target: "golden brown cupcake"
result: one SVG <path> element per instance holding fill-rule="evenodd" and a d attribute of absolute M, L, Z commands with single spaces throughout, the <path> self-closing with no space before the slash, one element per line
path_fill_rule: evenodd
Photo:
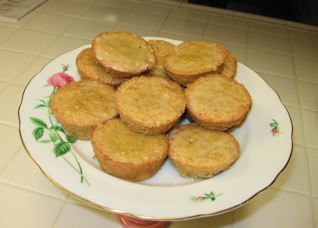
<path fill-rule="evenodd" d="M 228 51 L 227 52 L 227 53 L 224 64 L 223 63 L 222 67 L 220 71 L 220 74 L 228 78 L 233 79 L 235 78 L 237 70 L 237 61 L 235 57 Z"/>
<path fill-rule="evenodd" d="M 156 59 L 156 62 L 153 68 L 153 69 L 148 72 L 147 71 L 147 76 L 161 76 L 170 79 L 164 67 L 164 63 L 166 58 L 170 55 L 174 53 L 175 49 L 175 45 L 169 42 L 162 40 L 149 40 L 148 42 L 152 47 L 154 50 L 155 55 Z"/>
<path fill-rule="evenodd" d="M 118 86 L 121 83 L 128 79 L 122 78 L 114 78 L 108 71 L 108 70 L 99 64 L 98 64 L 92 49 L 90 48 L 84 48 L 78 55 L 76 59 L 76 67 L 77 65 L 78 72 L 82 79 L 95 80 L 96 80 L 102 83 L 107 84 L 114 86 Z"/>
<path fill-rule="evenodd" d="M 170 77 L 177 82 L 183 85 L 185 85 L 192 82 L 199 77 L 205 74 L 212 72 L 216 72 L 219 68 L 224 63 L 226 56 L 226 51 L 223 46 L 219 44 L 206 41 L 185 41 L 176 47 L 175 53 L 167 57 L 164 65 Z"/>
<path fill-rule="evenodd" d="M 168 146 L 168 141 L 166 137 L 162 135 L 158 135 L 154 136 L 141 134 L 131 130 L 126 126 L 122 120 L 118 119 L 113 119 L 104 124 L 99 126 L 95 131 L 92 138 L 92 144 L 98 161 L 102 169 L 108 173 L 120 178 L 132 181 L 140 181 L 148 178 L 154 175 L 159 169 L 167 156 Z"/>
<path fill-rule="evenodd" d="M 186 105 L 184 92 L 180 85 L 170 80 L 165 79 L 161 77 L 136 77 L 119 85 L 116 95 L 116 106 L 122 120 L 132 129 L 138 132 L 146 134 L 160 134 L 165 132 L 171 128 L 178 120 L 183 113 Z"/>
<path fill-rule="evenodd" d="M 105 32 L 98 35 L 93 39 L 92 43 L 92 47 L 96 58 L 98 62 L 112 73 L 113 77 L 131 77 L 142 73 L 148 70 L 152 69 L 155 63 L 155 59 L 154 52 L 151 46 L 141 37 L 137 35 L 131 33 L 123 32 Z"/>
<path fill-rule="evenodd" d="M 250 110 L 252 104 L 252 100 L 250 95 L 246 88 L 235 80 L 232 80 L 223 76 L 210 75 L 206 77 L 201 77 L 188 86 L 188 87 L 185 91 L 187 102 L 187 106 L 190 116 L 200 125 L 208 129 L 213 129 L 224 130 L 241 124 Z"/>
<path fill-rule="evenodd" d="M 240 146 L 236 139 L 230 134 L 225 132 L 205 129 L 195 124 L 191 124 L 187 125 L 182 125 L 175 129 L 169 137 L 169 150 L 168 154 L 173 164 L 177 169 L 181 176 L 196 178 L 208 178 L 228 168 L 238 159 L 240 151 Z"/>
<path fill-rule="evenodd" d="M 85 140 L 89 140 L 94 130 L 98 125 L 116 117 L 117 113 L 115 106 L 115 91 L 111 86 L 100 83 L 96 81 L 90 81 L 86 80 L 69 84 L 57 90 L 52 97 L 50 104 L 51 110 L 57 121 L 61 123 L 67 132 L 79 139 Z"/>

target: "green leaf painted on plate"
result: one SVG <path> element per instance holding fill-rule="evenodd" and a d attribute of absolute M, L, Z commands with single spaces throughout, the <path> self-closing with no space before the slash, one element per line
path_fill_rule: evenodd
<path fill-rule="evenodd" d="M 42 120 L 38 118 L 34 117 L 30 117 L 31 122 L 37 126 L 40 127 L 47 128 L 47 124 Z"/>
<path fill-rule="evenodd" d="M 77 141 L 76 137 L 75 137 L 71 135 L 66 135 L 66 140 L 70 143 L 75 143 Z"/>
<path fill-rule="evenodd" d="M 45 143 L 45 144 L 53 142 L 50 140 L 38 140 L 39 143 Z"/>
<path fill-rule="evenodd" d="M 69 143 L 64 141 L 62 141 L 55 145 L 54 150 L 54 154 L 55 152 L 56 157 L 58 157 L 65 154 L 70 151 L 71 147 Z"/>
<path fill-rule="evenodd" d="M 59 138 L 59 136 L 54 132 L 53 132 L 50 134 L 50 138 L 52 142 L 56 142 Z"/>
<path fill-rule="evenodd" d="M 43 104 L 39 104 L 35 106 L 35 109 L 43 108 L 47 108 L 47 105 Z"/>
<path fill-rule="evenodd" d="M 38 140 L 43 136 L 44 132 L 44 128 L 42 127 L 38 127 L 34 129 L 32 133 L 32 134 L 36 141 L 37 140 Z"/>
<path fill-rule="evenodd" d="M 62 127 L 57 125 L 54 125 L 49 128 L 56 131 L 59 131 L 65 133 L 65 131 Z"/>

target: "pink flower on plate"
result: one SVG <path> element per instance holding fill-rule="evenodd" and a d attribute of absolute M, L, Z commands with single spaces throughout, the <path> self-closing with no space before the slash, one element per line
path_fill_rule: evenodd
<path fill-rule="evenodd" d="M 207 198 L 200 196 L 196 197 L 192 200 L 199 201 L 203 201 Z"/>
<path fill-rule="evenodd" d="M 53 74 L 48 80 L 48 83 L 53 86 L 61 88 L 62 87 L 69 83 L 75 82 L 74 78 L 66 73 L 62 72 L 58 72 L 60 73 Z"/>

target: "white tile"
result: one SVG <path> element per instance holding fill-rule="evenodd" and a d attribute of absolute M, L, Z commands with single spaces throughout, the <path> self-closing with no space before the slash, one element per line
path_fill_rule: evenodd
<path fill-rule="evenodd" d="M 152 30 L 152 28 L 145 28 L 133 26 L 121 24 L 115 28 L 115 31 L 124 31 L 129 32 L 142 36 L 157 36 L 158 32 L 158 30 Z"/>
<path fill-rule="evenodd" d="M 263 193 L 259 195 L 249 203 L 241 208 L 235 211 L 235 222 L 232 228 L 266 228 L 270 227 L 277 228 L 286 227 L 290 228 L 309 227 L 314 227 L 312 215 L 311 210 L 311 205 L 310 198 L 305 196 L 300 195 L 277 190 L 270 188 Z"/>
<path fill-rule="evenodd" d="M 288 22 L 285 20 L 272 17 L 265 16 L 258 14 L 253 14 L 240 11 L 235 11 L 233 12 L 234 16 L 235 16 L 247 19 L 253 22 L 255 22 L 269 25 L 270 26 L 279 26 L 286 27 L 286 26 Z"/>
<path fill-rule="evenodd" d="M 317 100 L 318 96 L 318 84 L 309 83 L 307 82 L 299 81 L 298 84 L 299 88 L 300 96 L 301 107 L 309 109 L 318 111 L 318 104 Z"/>
<path fill-rule="evenodd" d="M 122 1 L 114 0 L 96 0 L 96 3 L 104 4 L 108 5 L 122 8 L 131 9 L 136 3 L 136 1 L 134 0 L 120 0 Z"/>
<path fill-rule="evenodd" d="M 318 32 L 314 32 L 301 30 L 290 29 L 289 32 L 291 38 L 299 39 L 310 40 L 308 41 L 313 41 L 317 42 L 318 40 Z"/>
<path fill-rule="evenodd" d="M 1 139 L 5 139 L 6 140 L 1 140 L 1 144 L 0 167 L 0 171 L 2 171 L 4 167 L 17 152 L 18 150 L 22 145 L 20 141 L 18 128 L 6 126 L 7 125 L 0 124 L 0 135 Z"/>
<path fill-rule="evenodd" d="M 1 82 L 0 80 L 0 94 L 2 91 L 8 84 L 7 82 Z"/>
<path fill-rule="evenodd" d="M 40 13 L 40 11 L 34 10 L 33 12 L 28 14 L 25 16 L 20 20 L 18 22 L 4 21 L 1 20 L 0 23 L 2 25 L 4 25 L 17 28 L 22 28 L 25 24 L 26 23 Z"/>
<path fill-rule="evenodd" d="M 172 8 L 165 4 L 158 4 L 154 2 L 148 1 L 149 2 L 145 1 L 147 2 L 139 2 L 135 5 L 133 9 L 136 10 L 140 11 L 141 14 L 145 12 L 151 12 L 166 15 L 168 15 L 171 9 Z"/>
<path fill-rule="evenodd" d="M 52 227 L 52 226 L 60 211 L 64 203 L 63 201 L 54 198 L 48 197 L 38 194 L 0 183 L 0 200 L 1 204 L 5 209 L 1 211 L 0 227 L 16 227 L 35 228 Z"/>
<path fill-rule="evenodd" d="M 317 198 L 318 196 L 318 148 L 314 149 L 315 148 L 307 148 L 309 165 L 310 171 L 311 185 L 312 191 L 312 195 Z"/>
<path fill-rule="evenodd" d="M 25 87 L 16 85 L 11 85 L 6 88 L 0 93 L 0 101 L 1 107 L 0 118 L 0 122 L 5 123 L 12 125 L 18 126 L 19 122 L 18 117 L 18 108 L 20 104 L 23 92 Z"/>
<path fill-rule="evenodd" d="M 86 11 L 82 16 L 84 18 L 92 19 L 101 21 L 106 22 L 113 23 L 117 23 L 126 15 L 128 10 L 123 8 L 115 7 L 107 5 L 101 4 L 95 4 Z"/>
<path fill-rule="evenodd" d="M 17 30 L 18 29 L 13 27 L 2 25 L 0 25 L 0 42 L 1 42 L 7 38 Z"/>
<path fill-rule="evenodd" d="M 84 19 L 82 19 L 84 18 L 76 20 L 62 35 L 75 37 L 77 38 L 88 39 L 90 40 L 98 34 L 102 32 L 108 31 L 112 31 L 117 23 L 108 23 L 99 21 Z"/>
<path fill-rule="evenodd" d="M 291 54 L 291 51 L 288 37 L 279 36 L 268 33 L 255 31 L 250 31 L 249 36 L 249 46 L 252 47 L 264 49 L 275 52 L 279 52 L 285 54 Z"/>
<path fill-rule="evenodd" d="M 62 14 L 64 14 L 70 16 L 78 16 L 80 15 L 91 6 L 92 3 L 73 0 L 63 1 L 65 0 L 56 0 L 47 6 L 43 11 L 51 13 Z"/>
<path fill-rule="evenodd" d="M 169 227 L 170 228 L 194 228 L 192 227 L 201 228 L 230 228 L 232 227 L 233 219 L 233 212 L 230 212 L 222 214 L 205 218 L 200 218 L 191 220 L 176 222 L 172 222 Z"/>
<path fill-rule="evenodd" d="M 304 58 L 294 57 L 295 63 L 296 75 L 298 79 L 311 81 L 317 83 L 318 83 L 318 79 L 317 75 L 318 69 L 318 60 L 308 59 Z"/>
<path fill-rule="evenodd" d="M 298 39 L 291 39 L 291 43 L 293 51 L 293 53 L 295 56 L 306 57 L 311 58 L 318 59 L 318 42 L 306 41 Z"/>
<path fill-rule="evenodd" d="M 266 73 L 282 75 L 288 77 L 294 78 L 294 74 L 292 57 L 288 55 L 285 55 L 271 52 L 263 50 L 252 48 L 250 48 L 248 52 L 247 64 L 254 70 L 259 71 L 266 72 Z"/>
<path fill-rule="evenodd" d="M 169 17 L 165 22 L 160 32 L 167 32 L 178 33 L 191 36 L 198 37 L 202 38 L 206 29 L 206 23 L 204 23 L 197 21 L 187 19 L 183 18 L 173 17 Z"/>
<path fill-rule="evenodd" d="M 284 26 L 280 26 L 273 23 L 269 23 L 255 22 L 251 21 L 250 24 L 250 30 L 254 31 L 258 31 L 270 33 L 277 35 L 279 35 L 287 37 L 288 35 L 288 31 L 286 27 Z"/>
<path fill-rule="evenodd" d="M 11 81 L 17 77 L 32 61 L 35 57 L 30 55 L 20 53 L 16 53 L 8 51 L 2 50 L 0 50 L 1 67 L 0 68 L 0 79 L 6 81 Z M 16 63 L 13 67 L 12 63 Z"/>
<path fill-rule="evenodd" d="M 41 13 L 35 17 L 25 24 L 24 28 L 32 29 L 33 30 L 42 31 L 46 32 L 59 34 L 63 32 L 75 19 L 74 17 L 68 17 L 70 16 L 51 14 L 45 13 Z"/>
<path fill-rule="evenodd" d="M 318 32 L 317 26 L 307 23 L 307 24 L 299 22 L 291 21 L 287 21 L 287 25 L 289 29 L 298 29 L 307 31 Z M 301 7 L 301 2 L 299 6 Z"/>
<path fill-rule="evenodd" d="M 56 228 L 74 227 L 81 228 L 93 227 L 96 228 L 118 228 L 122 227 L 117 221 L 114 215 L 110 213 L 102 211 L 89 207 L 79 204 L 74 204 L 68 202 L 63 209 L 61 213 L 54 226 Z"/>
<path fill-rule="evenodd" d="M 174 17 L 180 17 L 186 19 L 197 20 L 205 22 L 206 21 L 209 19 L 209 13 L 205 11 L 195 9 L 185 8 L 176 8 L 172 10 L 170 15 Z"/>
<path fill-rule="evenodd" d="M 305 145 L 304 139 L 303 124 L 302 119 L 301 112 L 299 108 L 292 107 L 290 106 L 286 106 L 286 108 L 287 108 L 291 118 L 293 126 L 293 142 L 301 145 Z"/>
<path fill-rule="evenodd" d="M 49 58 L 41 57 L 36 57 L 30 63 L 19 75 L 14 81 L 14 82 L 25 85 L 30 81 L 33 76 L 34 76 L 41 71 L 40 70 L 51 60 Z"/>
<path fill-rule="evenodd" d="M 180 5 L 184 2 L 187 2 L 187 0 L 153 0 L 151 1 L 158 2 L 164 2 L 166 4 L 174 6 L 182 6 Z"/>
<path fill-rule="evenodd" d="M 6 49 L 13 50 L 19 52 L 24 52 L 32 54 L 38 54 L 58 37 L 54 34 L 44 33 L 37 31 L 23 30 L 19 30 L 10 37 L 10 39 L 4 41 L 0 46 L 1 47 Z"/>
<path fill-rule="evenodd" d="M 243 46 L 238 45 L 230 43 L 223 42 L 222 44 L 227 50 L 231 52 L 231 54 L 235 56 L 238 62 L 244 63 L 245 64 L 247 56 L 247 48 Z"/>
<path fill-rule="evenodd" d="M 163 32 L 163 31 L 159 33 L 160 38 L 161 37 L 173 39 L 181 41 L 195 40 L 200 39 L 200 37 L 192 36 L 178 33 L 168 32 Z"/>
<path fill-rule="evenodd" d="M 240 19 L 240 18 L 235 17 L 227 15 L 217 14 L 212 14 L 214 15 L 210 15 L 209 20 L 210 23 L 220 24 L 222 25 L 240 28 L 243 29 L 247 29 L 248 27 L 248 21 Z"/>
<path fill-rule="evenodd" d="M 33 160 L 28 156 L 26 151 L 22 147 L 19 151 L 10 162 L 3 171 L 0 176 L 0 180 L 4 182 L 24 188 L 30 190 L 62 199 L 66 199 L 67 197 L 66 193 L 63 192 L 45 177 Z M 27 170 L 27 172 L 21 172 L 21 170 Z M 45 152 L 50 153 L 50 150 Z"/>
<path fill-rule="evenodd" d="M 229 15 L 233 15 L 235 11 L 214 7 L 207 6 L 205 5 L 201 5 L 193 3 L 189 3 L 189 1 L 187 0 L 180 0 L 182 1 L 181 6 L 182 7 L 186 8 L 202 10 L 207 11 L 210 13 L 220 14 Z M 170 1 L 168 0 L 167 0 L 165 1 Z"/>
<path fill-rule="evenodd" d="M 307 161 L 306 151 L 304 147 L 295 145 L 297 146 L 294 146 L 292 155 L 288 165 L 275 182 L 273 185 L 282 189 L 296 192 L 308 195 L 310 195 L 311 190 L 310 187 L 309 173 Z"/>
<path fill-rule="evenodd" d="M 313 204 L 314 208 L 313 212 L 315 220 L 315 224 L 318 224 L 318 198 L 314 199 L 313 200 Z"/>
<path fill-rule="evenodd" d="M 207 29 L 205 36 L 205 38 L 214 41 L 223 42 L 227 42 L 244 46 L 248 45 L 247 44 L 247 34 L 248 36 L 247 30 L 238 28 L 221 25 L 217 24 L 213 24 L 209 23 Z"/>
<path fill-rule="evenodd" d="M 125 16 L 121 22 L 123 24 L 141 27 L 146 28 L 150 28 L 158 30 L 162 25 L 164 21 L 167 16 L 166 15 L 150 12 L 145 12 L 136 10 L 132 10 Z"/>
<path fill-rule="evenodd" d="M 90 44 L 91 42 L 91 40 L 87 39 L 82 39 L 70 37 L 61 36 L 56 40 L 46 49 L 39 55 L 44 56 L 48 58 L 54 58 L 62 54 L 72 50 L 83 45 Z"/>
<path fill-rule="evenodd" d="M 262 76 L 265 80 L 276 92 L 280 97 L 284 104 L 288 105 L 299 106 L 299 101 L 297 89 L 296 84 L 296 80 L 273 75 L 265 73 L 261 73 Z"/>
<path fill-rule="evenodd" d="M 318 148 L 317 132 L 318 126 L 318 112 L 308 111 L 302 110 L 303 121 L 304 125 L 305 137 L 306 141 L 306 145 Z"/>

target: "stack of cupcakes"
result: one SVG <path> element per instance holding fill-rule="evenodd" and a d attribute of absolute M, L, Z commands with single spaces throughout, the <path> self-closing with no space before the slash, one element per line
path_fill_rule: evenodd
<path fill-rule="evenodd" d="M 106 32 L 98 35 L 93 39 L 91 48 L 84 49 L 77 57 L 76 64 L 82 80 L 68 85 L 60 89 L 53 95 L 51 105 L 52 112 L 65 129 L 79 139 L 90 140 L 101 168 L 110 174 L 131 181 L 141 181 L 154 175 L 160 168 L 168 156 L 181 175 L 194 178 L 208 178 L 230 167 L 239 158 L 240 146 L 236 139 L 227 130 L 241 125 L 249 112 L 252 104 L 252 99 L 244 86 L 235 80 L 236 68 L 236 58 L 220 44 L 207 41 L 188 41 L 176 46 L 169 42 L 161 40 L 153 40 L 147 41 L 137 35 L 125 32 Z M 179 125 L 180 120 L 183 115 L 188 115 L 193 122 L 187 125 Z"/>

